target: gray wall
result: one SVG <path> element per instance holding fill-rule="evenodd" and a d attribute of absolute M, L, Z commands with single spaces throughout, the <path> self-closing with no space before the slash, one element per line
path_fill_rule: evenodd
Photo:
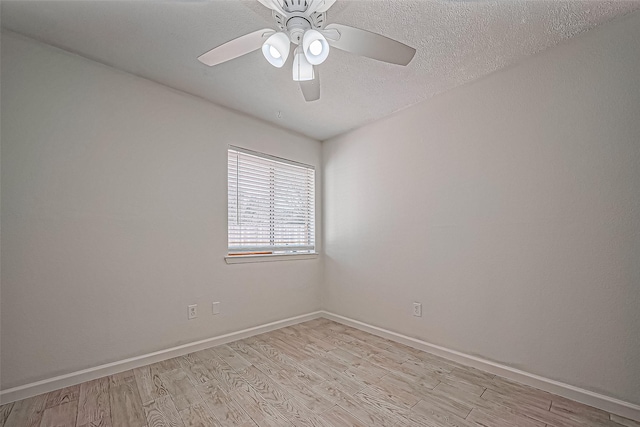
<path fill-rule="evenodd" d="M 635 403 L 640 403 L 640 173 L 640 15 L 634 14 L 581 36 L 513 67 L 322 144 L 324 173 L 325 281 L 322 306 L 330 311 L 434 343 Z M 423 302 L 423 318 L 411 317 L 412 301 Z"/>
<path fill-rule="evenodd" d="M 11 34 L 2 34 L 2 302 L 2 389 L 105 363 L 317 310 L 320 302 L 321 259 L 253 264 L 225 265 L 227 229 L 227 144 L 237 145 L 310 164 L 320 169 L 321 143 L 273 127 L 159 85 Z M 199 319 L 187 321 L 187 304 L 199 304 Z M 211 316 L 211 302 L 221 301 L 222 315 Z"/>
<path fill-rule="evenodd" d="M 1 312 L 1 307 L 2 295 L 1 288 L 2 290 L 1 281 L 1 245 L 0 243 L 0 338 L 2 334 L 1 317 L 2 319 Z M 0 391 L 2 387 L 2 370 L 1 353 L 2 355 L 1 337 L 0 340 Z M 1 56 L 0 54 L 0 101 L 1 99 Z M 1 119 L 0 122 L 0 142 L 2 133 L 1 128 Z M 1 45 L 2 37 L 2 33 L 0 31 L 0 47 Z M 0 194 L 1 192 L 1 177 L 0 179 Z M 0 236 L 1 234 L 1 219 L 0 221 Z M 0 204 L 0 217 L 1 215 L 1 202 Z M 0 167 L 0 178 L 1 176 L 1 165 Z M 1 157 L 0 159 L 0 165 L 1 163 Z M 0 241 L 1 242 L 1 236 Z"/>

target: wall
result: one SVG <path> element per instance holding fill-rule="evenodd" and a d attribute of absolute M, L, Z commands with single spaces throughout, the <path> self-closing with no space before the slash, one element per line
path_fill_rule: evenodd
<path fill-rule="evenodd" d="M 1 317 L 2 319 L 1 312 L 1 307 L 2 295 L 1 288 L 2 290 L 1 279 L 1 242 L 0 245 L 0 338 L 2 334 Z M 2 388 L 1 386 L 2 382 L 2 369 L 1 356 L 0 359 L 0 391 Z M 1 196 L 0 198 L 0 243 L 1 241 Z M 0 101 L 1 99 L 1 58 L 0 54 Z M 1 137 L 2 133 L 1 128 L 1 119 L 0 122 L 0 146 L 1 144 Z M 0 339 L 0 355 L 2 354 L 1 337 Z M 2 35 L 0 31 L 0 47 L 2 40 Z M 0 178 L 1 176 L 1 165 L 0 167 Z M 0 179 L 0 190 L 1 188 L 1 177 Z M 0 166 L 1 164 L 1 155 L 0 157 Z M 0 17 L 0 23 L 1 21 L 1 15 Z"/>
<path fill-rule="evenodd" d="M 640 402 L 640 183 L 640 15 L 634 14 L 578 37 L 518 65 L 442 95 L 323 144 L 325 255 L 324 309 L 420 339 L 634 403 Z M 423 302 L 423 317 L 411 317 L 412 301 Z"/>
<path fill-rule="evenodd" d="M 227 144 L 233 144 L 314 165 L 320 169 L 321 143 L 279 129 L 185 94 L 6 32 L 2 37 L 2 303 L 2 389 L 317 310 L 320 302 L 321 259 L 226 266 Z M 187 304 L 199 304 L 199 319 L 187 321 Z M 212 301 L 221 301 L 222 315 L 211 316 Z"/>

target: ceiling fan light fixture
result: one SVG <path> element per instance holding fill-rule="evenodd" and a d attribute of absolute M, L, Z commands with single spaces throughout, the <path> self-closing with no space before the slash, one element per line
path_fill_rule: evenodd
<path fill-rule="evenodd" d="M 322 51 L 322 43 L 318 40 L 314 40 L 309 46 L 309 51 L 314 55 L 319 55 Z"/>
<path fill-rule="evenodd" d="M 308 62 L 313 65 L 318 65 L 325 61 L 328 56 L 330 49 L 329 45 L 325 37 L 317 30 L 310 29 L 305 32 L 302 41 L 302 46 L 304 54 Z"/>
<path fill-rule="evenodd" d="M 314 80 L 315 76 L 313 66 L 307 59 L 303 51 L 299 48 L 297 48 L 294 53 L 293 70 L 293 81 L 307 81 Z"/>
<path fill-rule="evenodd" d="M 273 46 L 271 46 L 273 45 L 269 46 L 269 52 L 272 57 L 278 59 L 280 59 L 282 56 L 278 50 Z"/>
<path fill-rule="evenodd" d="M 269 37 L 262 46 L 262 51 L 264 56 L 270 64 L 280 69 L 285 63 L 288 57 L 290 49 L 290 41 L 287 35 L 282 32 L 278 32 Z"/>

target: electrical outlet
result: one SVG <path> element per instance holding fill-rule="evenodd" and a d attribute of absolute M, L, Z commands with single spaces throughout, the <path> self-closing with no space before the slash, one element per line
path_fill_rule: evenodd
<path fill-rule="evenodd" d="M 191 320 L 197 318 L 197 304 L 193 304 L 188 306 L 188 319 Z"/>
<path fill-rule="evenodd" d="M 213 302 L 212 305 L 212 314 L 215 315 L 220 314 L 220 302 Z"/>
<path fill-rule="evenodd" d="M 421 303 L 415 302 L 413 304 L 413 316 L 420 317 L 422 316 L 422 307 Z"/>

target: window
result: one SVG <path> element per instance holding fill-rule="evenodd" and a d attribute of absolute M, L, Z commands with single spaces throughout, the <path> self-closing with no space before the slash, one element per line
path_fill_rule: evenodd
<path fill-rule="evenodd" d="M 235 147 L 228 149 L 228 255 L 263 255 L 315 253 L 315 167 Z"/>

